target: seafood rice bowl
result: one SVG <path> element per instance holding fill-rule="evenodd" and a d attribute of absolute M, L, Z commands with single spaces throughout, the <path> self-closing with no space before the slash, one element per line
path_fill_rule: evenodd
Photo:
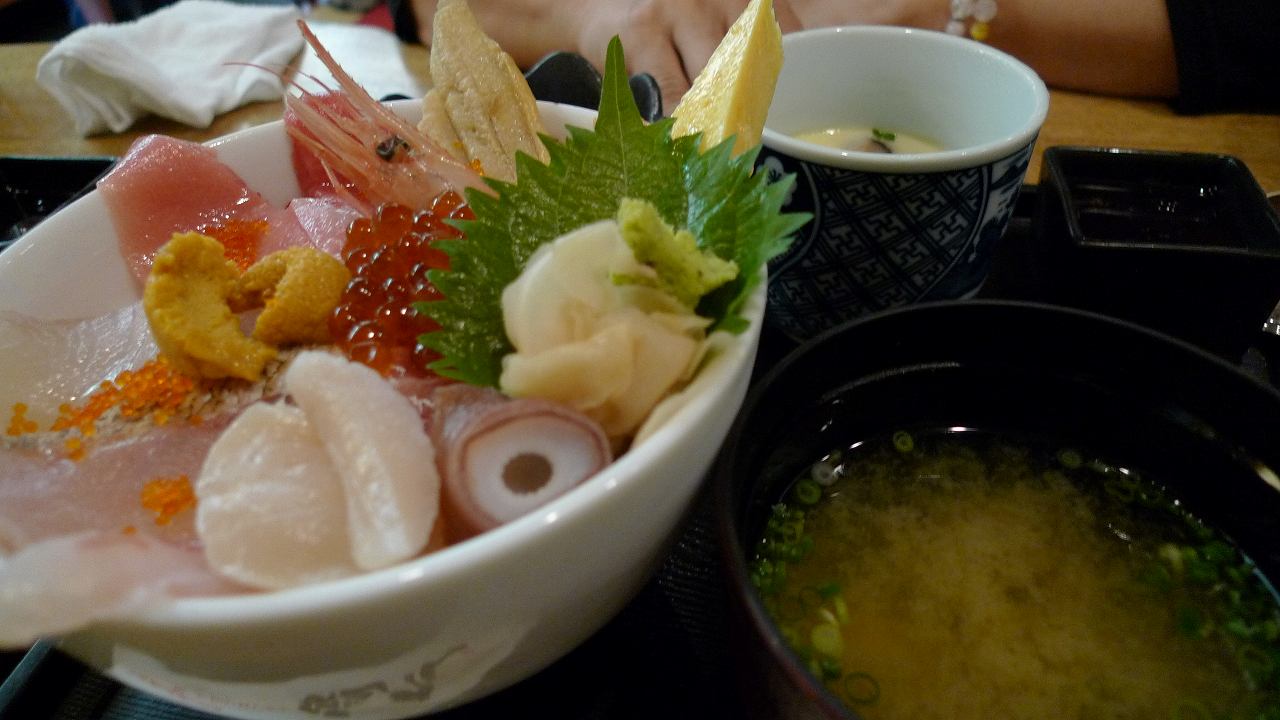
<path fill-rule="evenodd" d="M 339 711 L 358 718 L 406 717 L 445 709 L 494 692 L 536 672 L 579 644 L 615 615 L 646 582 L 688 506 L 746 391 L 764 308 L 762 285 L 743 310 L 751 325 L 704 368 L 687 391 L 687 400 L 652 436 L 577 488 L 531 513 L 477 537 L 388 568 L 351 577 L 271 593 L 181 599 L 128 620 L 100 622 L 60 638 L 59 647 L 119 681 L 186 706 L 236 717 L 307 717 Z M 0 257 L 3 309 L 54 318 L 82 316 L 135 300 L 133 283 L 121 259 L 99 249 L 106 210 L 94 192 L 48 220 Z M 288 139 L 281 122 L 237 133 L 213 144 L 221 159 L 270 197 L 288 199 L 296 186 L 288 171 Z M 538 106 L 548 128 L 591 124 L 593 112 L 542 102 Z M 394 103 L 395 111 L 413 120 L 420 107 L 413 101 Z"/>
<path fill-rule="evenodd" d="M 435 13 L 431 90 L 419 101 L 379 104 L 347 75 L 301 20 L 298 27 L 334 79 L 292 83 L 282 120 L 202 145 L 165 136 L 143 135 L 89 194 L 47 219 L 0 257 L 0 405 L 10 412 L 0 444 L 0 648 L 20 648 L 43 638 L 124 683 L 189 707 L 244 718 L 332 716 L 397 719 L 451 708 L 516 683 L 569 652 L 623 608 L 655 570 L 744 398 L 763 321 L 766 268 L 809 217 L 780 210 L 793 180 L 753 172 L 768 96 L 758 84 L 780 68 L 781 35 L 768 0 L 752 0 L 672 118 L 645 123 L 631 93 L 620 40 L 609 45 L 598 112 L 536 101 L 515 64 L 482 30 L 464 0 L 444 0 Z M 759 71 L 735 74 L 748 47 Z M 745 103 L 720 102 L 750 85 Z"/>

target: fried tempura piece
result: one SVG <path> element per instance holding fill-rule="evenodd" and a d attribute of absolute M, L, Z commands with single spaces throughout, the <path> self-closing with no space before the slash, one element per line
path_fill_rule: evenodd
<path fill-rule="evenodd" d="M 431 55 L 432 88 L 424 100 L 424 117 L 419 129 L 451 152 L 460 145 L 464 159 L 478 162 L 485 176 L 510 181 L 515 181 L 515 153 L 520 150 L 543 162 L 548 160 L 547 152 L 538 135 L 542 130 L 535 100 L 527 82 L 512 58 L 484 33 L 465 0 L 443 0 L 438 6 L 434 20 Z M 448 119 L 447 128 L 442 122 L 442 115 Z"/>

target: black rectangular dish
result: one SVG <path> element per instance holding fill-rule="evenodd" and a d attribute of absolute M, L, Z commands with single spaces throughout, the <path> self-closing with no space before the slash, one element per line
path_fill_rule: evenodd
<path fill-rule="evenodd" d="M 1280 298 L 1280 222 L 1255 179 L 1238 158 L 1210 154 L 1140 151 L 1109 148 L 1053 147 L 1044 153 L 1040 181 L 1036 243 L 1047 299 L 1136 321 L 1193 342 L 1234 360 L 1248 347 Z"/>

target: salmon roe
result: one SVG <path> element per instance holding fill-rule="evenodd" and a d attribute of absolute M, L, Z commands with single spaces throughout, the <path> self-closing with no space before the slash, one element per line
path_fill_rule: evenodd
<path fill-rule="evenodd" d="M 444 222 L 450 219 L 473 219 L 473 215 L 457 192 L 448 191 L 436 198 L 431 209 L 416 213 L 401 205 L 389 204 L 380 208 L 372 218 L 361 218 L 351 223 L 341 257 L 353 276 L 329 322 L 329 328 L 339 347 L 349 359 L 365 364 L 385 376 L 427 376 L 427 364 L 439 358 L 439 354 L 418 343 L 418 336 L 439 329 L 439 325 L 413 308 L 414 303 L 441 299 L 442 295 L 427 278 L 428 269 L 448 269 L 448 255 L 432 246 L 437 239 L 462 237 L 458 231 Z"/>

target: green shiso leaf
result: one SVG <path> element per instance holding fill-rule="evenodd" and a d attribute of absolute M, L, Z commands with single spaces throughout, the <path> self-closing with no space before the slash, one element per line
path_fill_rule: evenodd
<path fill-rule="evenodd" d="M 638 198 L 652 203 L 670 226 L 690 229 L 702 247 L 738 264 L 739 277 L 702 298 L 696 310 L 713 321 L 712 328 L 740 332 L 749 324 L 740 314 L 747 298 L 759 284 L 762 266 L 788 246 L 790 235 L 808 220 L 808 215 L 780 213 L 792 176 L 770 184 L 765 173 L 752 173 L 756 151 L 731 157 L 732 137 L 703 154 L 698 152 L 698 136 L 671 138 L 671 119 L 645 124 L 630 92 L 621 42 L 615 37 L 609 45 L 599 110 L 594 130 L 571 128 L 563 144 L 544 136 L 551 160 L 545 165 L 526 155 L 518 155 L 516 183 L 486 180 L 497 196 L 469 189 L 465 195 L 476 219 L 456 222 L 465 238 L 437 243 L 450 256 L 450 270 L 432 270 L 428 277 L 446 297 L 441 301 L 417 304 L 418 310 L 433 318 L 442 328 L 419 339 L 443 356 L 430 367 L 442 375 L 478 385 L 497 386 L 503 357 L 512 351 L 502 325 L 501 292 L 517 278 L 529 257 L 543 244 L 590 223 L 615 217 L 622 198 Z"/>

